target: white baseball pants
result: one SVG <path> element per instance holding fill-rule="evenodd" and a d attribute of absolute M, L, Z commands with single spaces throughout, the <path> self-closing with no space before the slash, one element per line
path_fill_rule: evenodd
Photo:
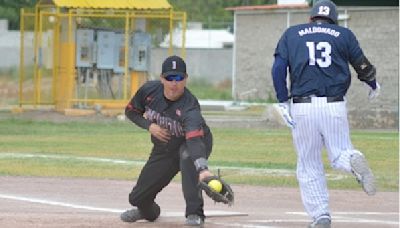
<path fill-rule="evenodd" d="M 329 160 L 332 168 L 342 170 L 351 173 L 350 156 L 355 153 L 360 153 L 354 150 L 350 139 L 346 105 L 346 101 L 334 102 L 328 103 L 326 97 L 312 97 L 311 103 L 291 103 L 291 114 L 296 124 L 296 128 L 292 130 L 293 141 L 297 152 L 297 178 L 299 183 L 303 204 L 308 214 L 314 219 L 324 214 L 329 214 L 329 199 L 322 157 L 322 150 L 324 146 L 327 150 Z"/>

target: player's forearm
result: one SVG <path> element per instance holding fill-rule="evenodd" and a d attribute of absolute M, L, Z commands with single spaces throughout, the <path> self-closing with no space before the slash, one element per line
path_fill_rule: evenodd
<path fill-rule="evenodd" d="M 197 171 L 201 171 L 207 169 L 208 169 L 207 153 L 205 144 L 204 143 L 200 137 L 198 137 L 194 138 L 188 139 L 186 143 L 190 158 L 192 159 L 195 165 Z"/>
<path fill-rule="evenodd" d="M 371 84 L 367 82 L 369 82 L 373 81 L 377 78 L 375 78 L 376 74 L 376 69 L 363 54 L 360 58 L 353 62 L 351 64 L 357 73 L 359 80 L 363 81 L 370 85 Z"/>
<path fill-rule="evenodd" d="M 137 111 L 129 104 L 126 108 L 125 110 L 125 114 L 127 118 L 138 126 L 144 129 L 148 130 L 150 125 L 151 125 L 151 121 L 148 120 L 143 117 L 143 113 L 141 113 Z"/>

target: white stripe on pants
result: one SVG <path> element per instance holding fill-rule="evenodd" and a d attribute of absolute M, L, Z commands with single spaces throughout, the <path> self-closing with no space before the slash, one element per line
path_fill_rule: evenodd
<path fill-rule="evenodd" d="M 351 154 L 356 153 L 352 146 L 349 134 L 349 127 L 347 117 L 346 101 L 328 103 L 325 97 L 312 97 L 312 103 L 295 103 L 291 105 L 291 114 L 296 124 L 296 128 L 292 131 L 293 141 L 297 151 L 297 177 L 300 187 L 303 204 L 308 214 L 314 219 L 323 214 L 329 214 L 329 199 L 321 153 L 324 145 L 328 153 L 328 157 L 333 168 L 351 172 L 350 159 Z"/>

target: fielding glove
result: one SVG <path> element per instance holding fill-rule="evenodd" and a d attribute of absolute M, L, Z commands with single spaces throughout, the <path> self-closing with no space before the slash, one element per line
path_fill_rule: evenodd
<path fill-rule="evenodd" d="M 229 184 L 228 184 L 219 177 L 217 176 L 208 176 L 210 177 L 206 177 L 202 180 L 199 183 L 200 188 L 212 199 L 216 202 L 221 202 L 230 206 L 234 203 L 234 194 L 232 189 Z M 219 192 L 215 190 L 212 186 L 209 185 L 210 182 L 215 180 L 220 182 L 222 186 L 221 190 Z"/>

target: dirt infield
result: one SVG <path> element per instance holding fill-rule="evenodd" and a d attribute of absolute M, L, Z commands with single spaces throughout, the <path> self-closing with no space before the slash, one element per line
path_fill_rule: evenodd
<path fill-rule="evenodd" d="M 180 184 L 173 182 L 160 193 L 156 201 L 161 205 L 162 212 L 161 217 L 153 223 L 143 222 L 128 224 L 120 221 L 119 214 L 130 206 L 126 198 L 133 185 L 133 181 L 103 180 L 60 178 L 16 177 L 2 176 L 0 180 L 0 227 L 159 227 L 183 227 L 184 219 L 184 203 Z M 208 216 L 205 227 L 306 227 L 309 222 L 309 218 L 305 214 L 300 200 L 298 188 L 275 188 L 239 185 L 233 185 L 236 195 L 235 205 L 231 207 L 214 203 L 206 198 L 205 207 L 205 212 Z M 361 191 L 336 191 L 330 191 L 333 222 L 333 227 L 337 228 L 344 227 L 364 228 L 381 227 L 399 227 L 399 197 L 398 192 L 378 192 L 376 196 L 369 197 Z"/>

